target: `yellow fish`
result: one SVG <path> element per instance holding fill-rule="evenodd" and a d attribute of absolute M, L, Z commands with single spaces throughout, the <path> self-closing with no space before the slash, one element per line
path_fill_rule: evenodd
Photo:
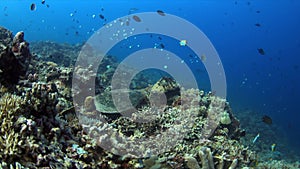
<path fill-rule="evenodd" d="M 275 151 L 276 144 L 275 143 L 271 145 L 271 150 L 272 152 Z"/>
<path fill-rule="evenodd" d="M 200 57 L 202 62 L 206 61 L 206 55 L 202 54 L 204 55 L 200 55 L 202 56 Z"/>

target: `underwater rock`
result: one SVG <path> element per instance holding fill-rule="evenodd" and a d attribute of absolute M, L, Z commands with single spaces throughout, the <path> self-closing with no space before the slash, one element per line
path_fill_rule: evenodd
<path fill-rule="evenodd" d="M 197 160 L 193 157 L 191 156 L 185 156 L 184 159 L 186 160 L 187 166 L 189 169 L 200 169 L 200 167 Z"/>
<path fill-rule="evenodd" d="M 6 47 L 11 45 L 13 37 L 12 32 L 0 26 L 0 46 L 1 48 Z"/>
<path fill-rule="evenodd" d="M 84 102 L 84 107 L 85 111 L 89 112 L 92 111 L 96 110 L 96 107 L 94 102 L 94 98 L 92 96 L 88 96 L 88 98 L 87 96 Z"/>
<path fill-rule="evenodd" d="M 24 40 L 24 33 L 25 32 L 21 31 L 19 32 L 14 36 L 12 46 L 12 52 L 19 58 L 24 61 L 25 61 L 30 58 L 31 55 L 29 49 L 29 43 Z"/>
<path fill-rule="evenodd" d="M 142 90 L 118 90 L 118 93 L 115 93 L 114 101 L 111 95 L 113 91 L 111 91 L 108 87 L 107 90 L 96 96 L 96 106 L 98 111 L 106 113 L 119 113 L 129 111 L 133 109 L 131 108 L 136 108 L 140 106 L 144 105 L 146 98 L 147 98 L 145 92 Z M 125 96 L 129 96 L 131 102 L 129 103 L 126 102 L 127 99 L 123 99 L 127 97 Z M 115 106 L 115 103 L 117 103 L 118 107 Z"/>
<path fill-rule="evenodd" d="M 1 27 L 0 32 L 0 37 L 5 38 L 0 40 L 1 41 L 0 46 L 0 83 L 4 85 L 9 87 L 16 84 L 19 80 L 19 79 L 24 78 L 25 75 L 29 65 L 29 63 L 31 56 L 29 49 L 29 43 L 27 43 L 24 39 L 24 32 L 18 32 L 13 39 L 12 41 L 11 37 L 11 33 L 7 30 Z M 10 44 L 12 45 L 10 48 Z"/>
<path fill-rule="evenodd" d="M 19 70 L 22 70 L 22 66 L 17 59 L 13 53 L 11 52 L 9 47 L 5 47 L 7 48 L 1 48 L 0 51 L 0 83 L 3 85 L 8 87 L 15 84 L 19 81 L 20 76 L 25 74 L 26 73 Z"/>
<path fill-rule="evenodd" d="M 162 77 L 158 82 L 153 85 L 149 92 L 151 94 L 147 97 L 151 99 L 150 100 L 163 101 L 164 98 L 160 99 L 159 98 L 163 97 L 167 97 L 165 98 L 167 102 L 165 103 L 168 105 L 172 105 L 175 99 L 176 98 L 180 96 L 180 88 L 178 84 L 172 78 L 166 77 Z M 152 99 L 150 98 L 154 96 L 156 97 L 156 99 Z M 159 104 L 161 103 L 156 103 Z"/>
<path fill-rule="evenodd" d="M 160 167 L 160 163 L 159 165 L 158 157 L 156 156 L 151 156 L 151 157 L 144 160 L 143 163 L 145 169 L 148 169 L 157 168 L 157 165 L 159 169 Z"/>
<path fill-rule="evenodd" d="M 166 77 L 163 77 L 152 86 L 142 89 L 134 89 L 130 90 L 120 89 L 116 91 L 112 91 L 110 88 L 106 88 L 103 92 L 96 96 L 96 106 L 98 111 L 108 113 L 126 112 L 131 111 L 135 111 L 131 109 L 137 109 L 151 104 L 151 105 L 156 107 L 170 105 L 173 103 L 176 97 L 180 96 L 180 89 L 176 82 L 170 78 Z M 130 99 L 130 103 L 127 103 L 127 95 Z M 114 98 L 110 95 L 115 92 Z M 116 108 L 115 103 L 119 106 Z"/>

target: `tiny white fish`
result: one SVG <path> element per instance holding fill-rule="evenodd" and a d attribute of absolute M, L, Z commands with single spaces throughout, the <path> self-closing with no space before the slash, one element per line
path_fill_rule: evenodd
<path fill-rule="evenodd" d="M 252 143 L 255 143 L 260 136 L 259 132 L 253 140 Z"/>
<path fill-rule="evenodd" d="M 180 46 L 186 46 L 187 45 L 187 41 L 185 40 L 181 40 L 180 42 Z"/>

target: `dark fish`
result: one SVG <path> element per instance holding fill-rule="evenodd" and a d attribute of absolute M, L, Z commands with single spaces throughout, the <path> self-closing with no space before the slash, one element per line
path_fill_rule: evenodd
<path fill-rule="evenodd" d="M 157 13 L 162 16 L 165 16 L 165 13 L 161 10 L 157 10 Z"/>
<path fill-rule="evenodd" d="M 256 49 L 258 50 L 259 54 L 264 55 L 265 55 L 265 53 L 264 49 L 260 48 Z"/>
<path fill-rule="evenodd" d="M 272 124 L 272 120 L 271 117 L 270 117 L 266 115 L 265 114 L 262 118 L 262 122 L 267 123 L 265 124 L 271 125 Z"/>
<path fill-rule="evenodd" d="M 260 13 L 259 9 L 258 11 L 257 9 L 256 13 Z"/>
<path fill-rule="evenodd" d="M 141 20 L 138 16 L 134 15 L 133 18 L 136 22 L 141 22 Z"/>
<path fill-rule="evenodd" d="M 47 3 L 46 7 L 49 8 L 50 7 Z"/>
<path fill-rule="evenodd" d="M 204 54 L 200 56 L 200 58 L 202 62 L 206 61 L 206 54 L 205 56 Z"/>
<path fill-rule="evenodd" d="M 102 19 L 106 18 L 101 14 L 98 16 Z"/>
<path fill-rule="evenodd" d="M 255 26 L 260 27 L 261 25 L 262 24 L 256 23 Z"/>
<path fill-rule="evenodd" d="M 33 2 L 30 7 L 31 12 L 32 11 L 36 10 L 36 6 Z"/>
<path fill-rule="evenodd" d="M 160 44 L 160 46 L 163 50 L 165 48 L 164 44 Z"/>
<path fill-rule="evenodd" d="M 45 0 L 41 0 L 43 1 L 40 3 L 45 4 Z"/>
<path fill-rule="evenodd" d="M 240 131 L 240 136 L 243 137 L 246 135 L 246 131 L 245 130 L 241 130 L 243 131 Z"/>

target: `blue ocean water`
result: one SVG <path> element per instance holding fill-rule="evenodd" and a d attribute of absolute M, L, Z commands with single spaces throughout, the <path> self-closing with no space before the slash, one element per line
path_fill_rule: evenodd
<path fill-rule="evenodd" d="M 117 18 L 130 14 L 144 12 L 155 12 L 159 10 L 184 18 L 195 25 L 206 34 L 219 54 L 226 74 L 228 99 L 233 110 L 240 113 L 248 109 L 259 114 L 270 116 L 273 120 L 273 124 L 280 127 L 289 141 L 289 147 L 294 150 L 300 150 L 300 116 L 299 112 L 300 80 L 300 10 L 300 1 L 294 0 L 258 1 L 260 0 L 238 1 L 205 0 L 205 1 L 196 0 L 182 1 L 166 0 L 162 2 L 146 1 L 127 1 L 123 0 L 109 1 L 105 0 L 93 1 L 65 1 L 46 0 L 44 5 L 38 0 L 27 1 L 15 0 L 9 1 L 1 0 L 0 7 L 1 12 L 0 19 L 0 25 L 9 29 L 15 33 L 24 30 L 26 41 L 42 41 L 46 40 L 72 44 L 83 43 L 98 29 Z M 190 65 L 194 70 L 198 70 L 198 81 L 208 90 L 209 82 L 202 66 L 193 59 L 194 63 Z M 178 50 L 172 41 L 165 38 L 164 45 L 168 50 Z M 190 62 L 189 54 L 182 54 L 183 60 Z M 30 10 L 31 3 L 36 3 L 36 10 Z M 264 56 L 257 50 L 261 48 L 265 51 Z M 150 43 L 146 39 L 141 42 Z"/>

